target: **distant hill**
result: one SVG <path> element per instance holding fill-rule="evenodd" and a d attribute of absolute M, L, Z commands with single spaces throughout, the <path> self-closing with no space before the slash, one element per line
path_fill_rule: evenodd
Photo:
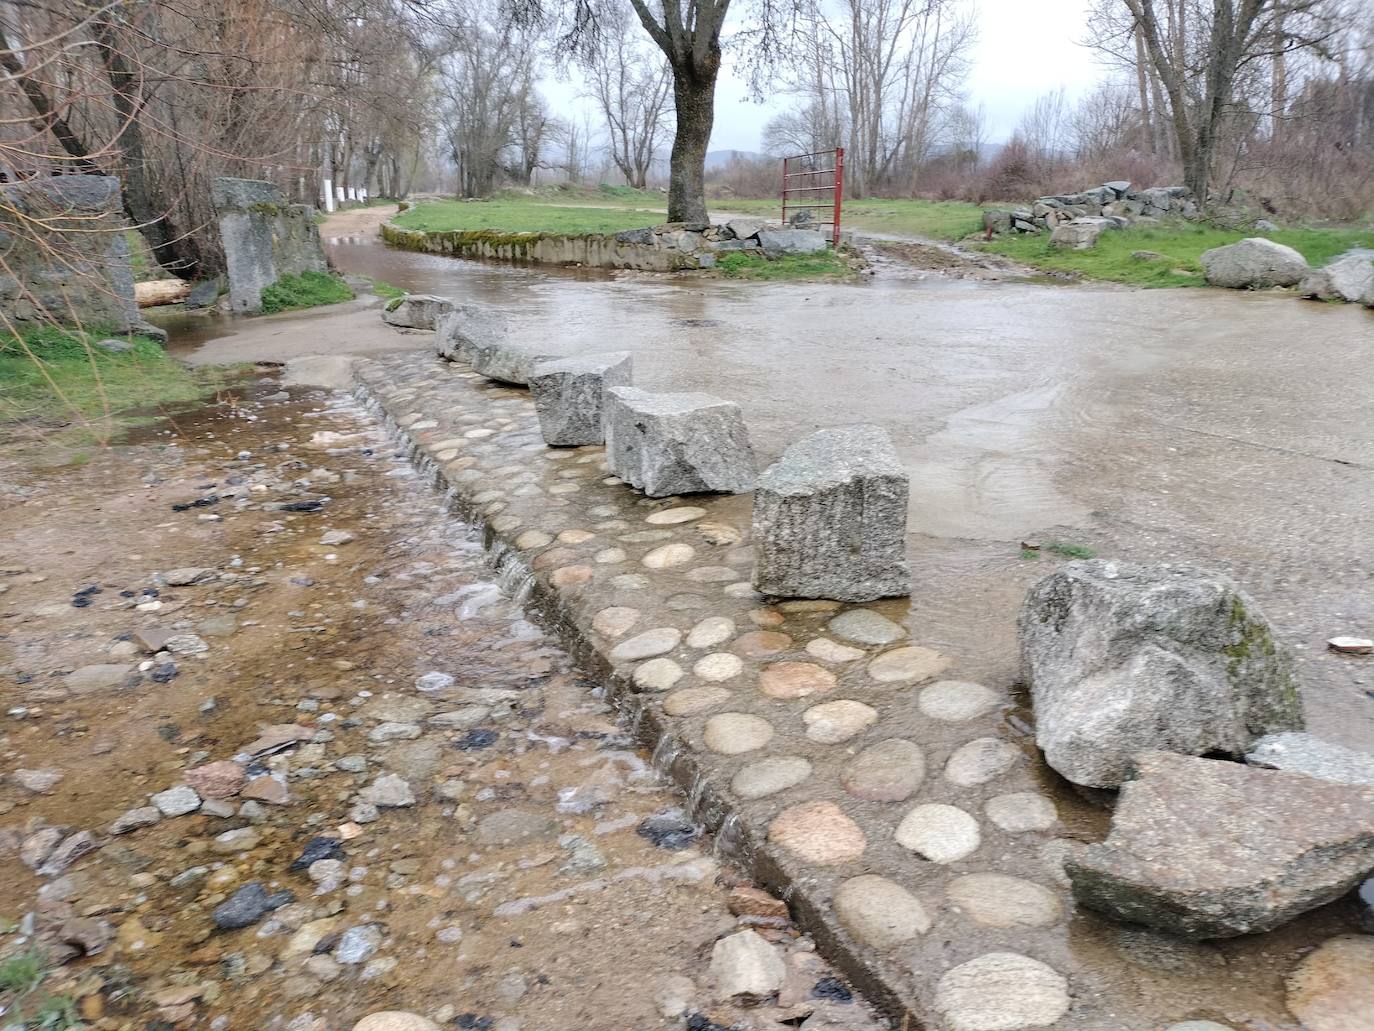
<path fill-rule="evenodd" d="M 737 159 L 748 160 L 770 159 L 768 155 L 756 152 L 737 150 L 719 150 L 717 151 L 708 151 L 705 158 L 705 169 L 709 172 L 725 166 Z"/>

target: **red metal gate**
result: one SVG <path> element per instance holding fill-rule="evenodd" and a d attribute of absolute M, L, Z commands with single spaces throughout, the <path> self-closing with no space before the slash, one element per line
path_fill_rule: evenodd
<path fill-rule="evenodd" d="M 843 147 L 832 150 L 790 156 L 783 158 L 782 187 L 782 221 L 787 224 L 789 212 L 814 211 L 813 221 L 819 225 L 832 225 L 831 243 L 834 248 L 839 246 L 843 184 Z"/>

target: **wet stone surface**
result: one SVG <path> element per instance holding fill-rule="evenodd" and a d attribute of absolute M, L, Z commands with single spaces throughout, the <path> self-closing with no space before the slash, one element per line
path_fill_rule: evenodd
<path fill-rule="evenodd" d="M 528 582 L 519 566 L 492 568 L 476 535 L 453 515 L 352 397 L 314 392 L 266 403 L 272 380 L 235 406 L 195 414 L 72 468 L 33 476 L 0 498 L 6 540 L 0 546 L 0 684 L 7 777 L 0 790 L 0 961 L 36 948 L 53 964 L 40 992 L 69 1000 L 85 1026 L 108 1031 L 179 1028 L 364 1031 L 564 1031 L 568 1028 L 682 1028 L 691 1019 L 757 1031 L 793 1026 L 871 1031 L 879 1024 L 770 895 L 768 920 L 733 911 L 732 891 L 757 891 L 700 826 L 596 686 L 517 600 Z M 528 452 L 507 456 L 494 444 L 522 412 L 499 407 L 489 419 L 430 424 L 459 464 L 477 447 L 504 468 L 502 492 L 537 486 Z M 783 1012 L 775 985 L 762 998 L 730 1001 L 716 981 L 742 972 L 711 961 L 717 942 L 748 929 L 755 963 L 806 978 Z M 607 544 L 606 520 L 553 505 L 569 519 L 521 530 L 530 553 L 567 547 L 573 565 Z M 601 621 L 618 639 L 666 626 L 626 605 Z M 167 641 L 193 636 L 205 645 L 180 653 L 174 681 L 155 678 Z M 639 650 L 667 649 L 684 670 L 707 651 L 680 652 L 677 628 Z M 117 664 L 119 678 L 86 676 L 78 690 L 56 689 L 73 670 Z M 215 492 L 215 522 L 171 507 Z M 579 482 L 600 472 L 574 455 L 561 482 Z M 312 512 L 277 507 L 320 494 L 329 500 Z M 812 998 L 815 983 L 841 988 Z"/>
<path fill-rule="evenodd" d="M 1352 907 L 1312 913 L 1260 940 L 1226 943 L 1227 976 L 1196 978 L 1186 965 L 1142 967 L 1119 949 L 1116 925 L 1087 912 L 1066 920 L 1071 904 L 1061 863 L 1072 842 L 1102 840 L 1107 816 L 1084 797 L 1059 790 L 1029 744 L 1030 724 L 996 665 L 923 636 L 906 600 L 851 606 L 812 600 L 769 603 L 749 589 L 749 498 L 693 495 L 691 519 L 648 518 L 684 506 L 678 499 L 649 500 L 606 474 L 604 448 L 545 449 L 527 395 L 409 355 L 367 362 L 357 371 L 365 393 L 384 412 L 460 507 L 490 521 L 499 547 L 515 544 L 533 569 L 535 601 L 558 612 L 565 631 L 613 673 L 610 693 L 659 744 L 656 753 L 707 812 L 730 815 L 781 890 L 792 891 L 826 930 L 833 960 L 869 979 L 890 1010 L 938 1028 L 1041 1027 L 1089 1031 L 1108 1026 L 1152 1031 L 1203 1012 L 1234 1022 L 1291 1023 L 1281 986 L 1301 951 L 1357 924 Z M 590 579 L 560 587 L 539 563 L 542 550 L 569 547 L 558 563 L 589 561 Z M 531 486 L 556 485 L 572 476 L 584 487 L 575 494 L 507 496 L 512 468 L 526 471 Z M 663 657 L 683 672 L 664 693 L 635 683 L 636 671 Z M 438 446 L 473 424 L 495 432 L 440 457 Z M 893 738 L 920 749 L 920 772 L 913 754 L 865 754 Z M 591 557 L 611 545 L 624 551 L 624 563 L 596 563 Z M 558 535 L 584 527 L 598 536 L 571 547 Z M 883 928 L 882 902 L 902 915 L 900 932 Z M 406 431 L 410 420 L 433 419 L 436 427 Z"/>

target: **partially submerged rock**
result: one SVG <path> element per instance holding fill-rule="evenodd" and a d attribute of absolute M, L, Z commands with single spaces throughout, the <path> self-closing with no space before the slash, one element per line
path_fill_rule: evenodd
<path fill-rule="evenodd" d="M 454 308 L 452 300 L 434 295 L 408 294 L 402 297 L 393 299 L 384 306 L 381 313 L 382 320 L 395 327 L 423 330 L 435 330 L 438 318 Z"/>
<path fill-rule="evenodd" d="M 1120 785 L 1135 754 L 1157 748 L 1189 755 L 1220 753 L 1240 757 L 1259 736 L 1304 726 L 1293 661 L 1251 599 L 1225 577 L 1192 567 L 1128 565 L 1097 560 L 1070 563 L 1030 589 L 1019 620 L 1023 661 L 1036 715 L 1036 740 L 1049 764 L 1073 783 L 1106 789 Z"/>
<path fill-rule="evenodd" d="M 604 393 L 604 412 L 607 463 L 612 473 L 653 497 L 704 492 L 743 493 L 753 488 L 755 480 L 752 448 L 738 404 L 703 393 L 652 393 L 632 387 L 615 387 Z"/>
<path fill-rule="evenodd" d="M 490 347 L 504 340 L 509 330 L 502 316 L 484 307 L 470 304 L 456 304 L 437 318 L 435 325 L 437 354 L 444 359 L 469 361 L 473 349 L 479 347 Z"/>
<path fill-rule="evenodd" d="M 603 395 L 606 388 L 631 385 L 632 381 L 632 360 L 629 352 L 615 352 L 545 362 L 534 367 L 529 375 L 529 383 L 544 440 L 550 446 L 575 446 L 599 444 L 604 441 L 603 416 Z"/>
<path fill-rule="evenodd" d="M 756 486 L 752 532 L 757 554 L 753 580 L 756 590 L 766 595 L 861 602 L 910 593 L 911 581 L 905 553 L 908 477 L 887 433 L 876 426 L 860 425 L 822 430 L 793 445 L 760 476 Z"/>
<path fill-rule="evenodd" d="M 1203 253 L 1200 258 L 1208 285 L 1237 289 L 1259 289 L 1277 286 L 1287 287 L 1298 284 L 1310 270 L 1306 261 L 1299 252 L 1292 248 L 1264 238 L 1248 238 L 1233 244 L 1211 249 Z"/>
<path fill-rule="evenodd" d="M 532 369 L 542 363 L 557 360 L 558 356 L 542 353 L 505 340 L 493 338 L 479 342 L 475 340 L 466 347 L 465 355 L 473 370 L 486 378 L 515 385 L 527 385 Z"/>
<path fill-rule="evenodd" d="M 1078 903 L 1126 922 L 1142 924 L 1188 938 L 1220 938 L 1267 931 L 1347 893 L 1374 867 L 1374 789 L 1329 783 L 1308 776 L 1153 751 L 1138 757 L 1134 778 L 1123 786 L 1108 838 L 1103 843 L 1074 849 L 1064 864 Z"/>

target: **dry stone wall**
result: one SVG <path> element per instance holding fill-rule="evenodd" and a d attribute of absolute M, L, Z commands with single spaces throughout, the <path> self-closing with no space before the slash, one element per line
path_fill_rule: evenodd
<path fill-rule="evenodd" d="M 1109 220 L 1112 228 L 1122 228 L 1135 222 L 1173 217 L 1192 219 L 1199 214 L 1191 193 L 1186 187 L 1176 186 L 1133 190 L 1130 181 L 1113 181 L 1078 193 L 1039 197 L 1027 206 L 1010 209 L 993 209 L 984 212 L 984 228 L 996 233 L 1036 233 L 1084 218 Z"/>

